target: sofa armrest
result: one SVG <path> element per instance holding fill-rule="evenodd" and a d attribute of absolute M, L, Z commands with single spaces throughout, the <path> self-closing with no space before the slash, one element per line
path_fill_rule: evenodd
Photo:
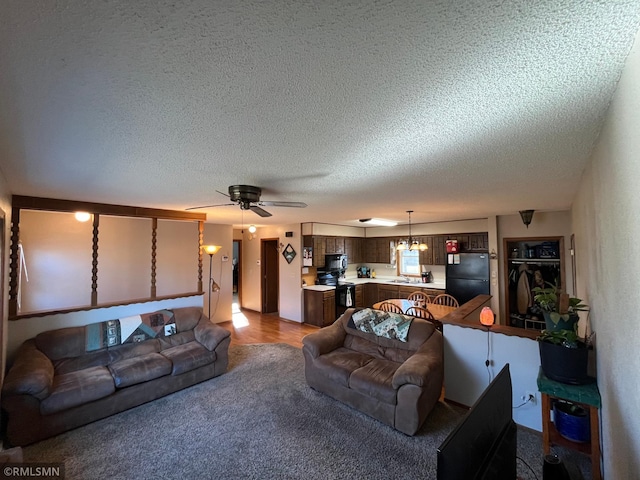
<path fill-rule="evenodd" d="M 306 335 L 302 340 L 303 345 L 309 352 L 314 359 L 321 355 L 329 352 L 343 346 L 346 335 L 342 322 L 343 321 L 337 321 L 329 326 L 323 328 L 316 332 Z"/>
<path fill-rule="evenodd" d="M 422 387 L 429 385 L 429 376 L 434 373 L 442 374 L 443 368 L 443 338 L 441 333 L 436 330 L 426 342 L 396 370 L 392 380 L 392 386 L 397 389 L 406 384 L 410 384 Z"/>
<path fill-rule="evenodd" d="M 5 379 L 2 390 L 4 396 L 19 395 L 30 395 L 39 399 L 45 398 L 49 395 L 51 387 L 53 383 L 54 369 L 52 362 L 44 353 L 37 349 L 33 340 L 28 340 L 19 349 L 15 360 Z"/>
<path fill-rule="evenodd" d="M 215 350 L 218 345 L 228 337 L 231 335 L 229 331 L 222 327 L 211 322 L 207 317 L 203 316 L 199 322 L 194 328 L 195 339 L 210 351 Z"/>

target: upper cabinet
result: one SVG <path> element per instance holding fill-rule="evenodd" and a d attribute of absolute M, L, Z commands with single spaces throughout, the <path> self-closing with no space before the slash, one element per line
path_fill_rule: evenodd
<path fill-rule="evenodd" d="M 374 237 L 370 238 L 327 236 L 304 236 L 303 242 L 305 247 L 313 247 L 313 261 L 312 266 L 319 267 L 324 267 L 324 254 L 347 254 L 349 264 L 371 263 L 394 264 L 395 256 L 395 247 L 400 238 L 394 237 Z M 481 233 L 454 235 L 439 235 L 414 237 L 427 245 L 428 249 L 420 252 L 420 265 L 446 265 L 446 252 L 445 243 L 447 239 L 458 239 L 459 252 L 488 252 L 488 233 Z"/>

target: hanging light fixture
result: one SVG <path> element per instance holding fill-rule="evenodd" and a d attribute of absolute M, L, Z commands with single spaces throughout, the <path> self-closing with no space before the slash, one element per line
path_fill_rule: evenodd
<path fill-rule="evenodd" d="M 519 211 L 521 217 L 524 224 L 527 228 L 527 230 L 530 223 L 531 223 L 532 217 L 534 213 L 534 210 L 522 210 L 524 211 Z"/>
<path fill-rule="evenodd" d="M 404 250 L 415 251 L 420 250 L 418 251 L 423 251 L 428 249 L 427 245 L 418 241 L 417 239 L 413 239 L 411 233 L 411 213 L 413 213 L 413 210 L 408 210 L 407 212 L 409 215 L 409 236 L 408 240 L 403 240 L 398 243 L 396 250 L 400 251 Z"/>

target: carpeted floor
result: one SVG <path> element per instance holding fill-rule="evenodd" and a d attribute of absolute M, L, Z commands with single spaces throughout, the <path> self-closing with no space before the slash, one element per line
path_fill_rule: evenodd
<path fill-rule="evenodd" d="M 408 437 L 308 387 L 304 382 L 302 350 L 283 344 L 234 346 L 230 351 L 230 367 L 226 374 L 147 404 L 25 448 L 23 457 L 26 462 L 64 462 L 67 479 L 149 479 L 208 478 L 212 479 L 287 478 L 436 479 L 436 449 L 465 413 L 462 408 L 443 403 L 437 405 L 418 435 Z M 542 452 L 540 435 L 519 429 L 517 454 L 533 468 L 535 475 L 519 460 L 517 473 L 524 479 L 542 478 Z"/>

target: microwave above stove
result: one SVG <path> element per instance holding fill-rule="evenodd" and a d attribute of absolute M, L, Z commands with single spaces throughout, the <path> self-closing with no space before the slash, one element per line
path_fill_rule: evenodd
<path fill-rule="evenodd" d="M 347 262 L 347 254 L 325 254 L 325 263 L 324 270 L 338 270 L 344 272 L 347 268 L 348 263 Z"/>

